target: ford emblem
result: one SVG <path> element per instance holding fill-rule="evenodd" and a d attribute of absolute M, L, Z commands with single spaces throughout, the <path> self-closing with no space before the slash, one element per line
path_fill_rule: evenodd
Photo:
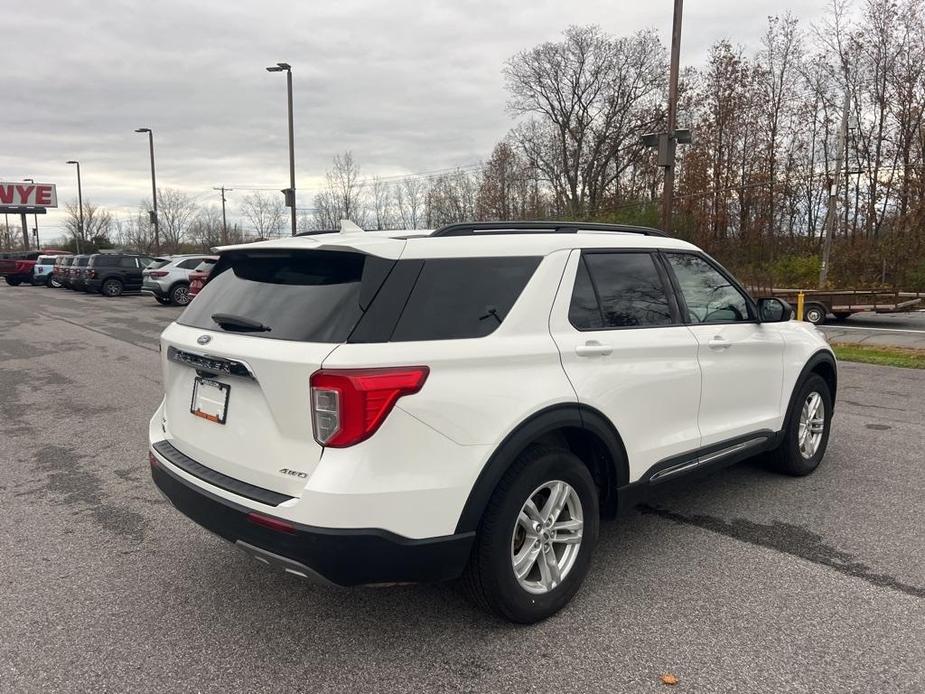
<path fill-rule="evenodd" d="M 201 345 L 205 345 L 209 343 L 211 340 L 211 336 L 207 335 L 201 335 L 201 336 L 197 338 L 197 343 Z"/>

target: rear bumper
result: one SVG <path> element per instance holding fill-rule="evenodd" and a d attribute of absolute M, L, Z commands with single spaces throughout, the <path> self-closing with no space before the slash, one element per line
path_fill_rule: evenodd
<path fill-rule="evenodd" d="M 380 529 L 333 529 L 294 524 L 288 530 L 276 530 L 256 524 L 247 518 L 254 510 L 219 497 L 183 479 L 162 462 L 151 465 L 152 477 L 156 485 L 176 509 L 200 525 L 243 549 L 262 562 L 286 572 L 343 586 L 389 583 L 444 581 L 458 577 L 467 563 L 474 537 L 473 532 L 426 539 L 411 539 Z"/>
<path fill-rule="evenodd" d="M 98 279 L 89 279 L 81 281 L 83 282 L 77 286 L 80 288 L 82 288 L 89 292 L 91 291 L 95 292 L 99 292 L 101 288 L 102 281 Z"/>
<path fill-rule="evenodd" d="M 145 280 L 143 283 L 141 288 L 141 292 L 151 294 L 160 298 L 168 298 L 168 292 L 166 288 L 156 283 Z"/>

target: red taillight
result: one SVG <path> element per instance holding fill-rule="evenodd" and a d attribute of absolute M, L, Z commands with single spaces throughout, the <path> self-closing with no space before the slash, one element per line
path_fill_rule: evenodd
<path fill-rule="evenodd" d="M 86 273 L 87 278 L 91 279 L 95 279 L 97 275 L 96 271 L 94 270 L 87 270 Z"/>
<path fill-rule="evenodd" d="M 148 272 L 149 277 L 153 277 L 158 278 L 167 276 L 169 274 L 168 271 L 149 271 L 149 274 Z"/>
<path fill-rule="evenodd" d="M 382 423 L 400 397 L 418 392 L 429 375 L 429 368 L 425 366 L 367 369 L 321 370 L 316 372 L 310 378 L 312 416 L 315 439 L 320 445 L 339 448 L 351 446 L 372 436 Z"/>
<path fill-rule="evenodd" d="M 278 532 L 295 533 L 296 529 L 294 524 L 279 518 L 268 516 L 253 512 L 247 514 L 247 520 L 253 523 Z"/>
<path fill-rule="evenodd" d="M 149 451 L 149 462 L 152 467 L 159 467 L 159 464 L 160 465 L 158 460 L 153 453 Z"/>

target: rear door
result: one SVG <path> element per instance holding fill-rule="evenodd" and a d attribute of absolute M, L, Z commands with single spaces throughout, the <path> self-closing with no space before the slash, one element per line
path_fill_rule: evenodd
<path fill-rule="evenodd" d="M 291 496 L 299 496 L 323 451 L 313 438 L 309 380 L 328 354 L 347 339 L 395 262 L 354 252 L 285 250 L 230 252 L 217 264 L 214 276 L 178 320 L 162 334 L 162 357 L 166 395 L 165 435 L 177 449 L 204 465 L 232 477 Z"/>
<path fill-rule="evenodd" d="M 704 255 L 690 252 L 665 252 L 664 257 L 679 291 L 679 299 L 690 320 L 689 329 L 696 338 L 703 379 L 699 424 L 705 446 L 769 429 L 776 430 L 778 425 L 783 372 L 783 338 L 777 331 L 758 323 L 754 304 L 726 272 Z"/>
<path fill-rule="evenodd" d="M 679 310 L 665 272 L 654 253 L 647 251 L 574 251 L 570 257 L 550 318 L 550 329 L 561 354 L 562 364 L 580 402 L 600 411 L 613 423 L 623 440 L 629 458 L 630 480 L 634 480 L 659 461 L 697 448 L 701 444 L 697 420 L 700 397 L 700 372 L 697 341 L 681 320 Z"/>

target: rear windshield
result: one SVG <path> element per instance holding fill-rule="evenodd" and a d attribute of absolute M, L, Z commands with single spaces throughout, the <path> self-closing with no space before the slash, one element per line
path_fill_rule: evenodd
<path fill-rule="evenodd" d="M 209 272 L 216 263 L 216 259 L 205 259 L 196 266 L 194 271 L 199 272 Z"/>
<path fill-rule="evenodd" d="M 360 305 L 361 285 L 365 276 L 382 275 L 373 266 L 383 262 L 358 253 L 317 252 L 240 253 L 230 256 L 216 276 L 212 277 L 178 320 L 180 324 L 206 329 L 236 332 L 241 330 L 228 323 L 219 324 L 212 316 L 225 314 L 262 324 L 267 330 L 248 330 L 246 334 L 265 338 L 317 342 L 341 342 L 346 340 L 362 313 Z"/>
<path fill-rule="evenodd" d="M 53 256 L 40 256 L 37 260 L 37 264 L 42 265 L 54 265 L 56 258 Z"/>
<path fill-rule="evenodd" d="M 151 270 L 158 269 L 167 265 L 172 261 L 169 260 L 156 260 L 147 266 L 147 269 Z"/>
<path fill-rule="evenodd" d="M 69 265 L 73 262 L 73 257 L 66 257 L 61 259 L 60 264 L 60 265 L 65 266 Z"/>
<path fill-rule="evenodd" d="M 264 338 L 318 342 L 395 342 L 478 338 L 490 334 L 500 326 L 541 261 L 539 257 L 488 257 L 392 261 L 352 252 L 314 251 L 256 252 L 238 252 L 220 260 L 208 282 L 178 320 L 180 324 L 204 329 L 240 332 Z"/>
<path fill-rule="evenodd" d="M 88 265 L 89 257 L 78 257 L 74 259 L 73 265 L 80 267 Z"/>

